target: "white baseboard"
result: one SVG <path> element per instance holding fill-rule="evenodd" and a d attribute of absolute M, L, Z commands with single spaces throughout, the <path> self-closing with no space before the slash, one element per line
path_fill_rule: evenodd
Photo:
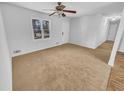
<path fill-rule="evenodd" d="M 47 49 L 58 46 L 68 43 L 69 42 L 64 42 L 66 43 L 63 43 L 52 45 L 51 46 L 39 49 L 35 50 L 37 49 L 33 50 L 35 49 L 29 50 L 24 51 L 26 50 L 23 51 L 22 49 L 22 52 L 14 54 L 12 54 L 12 57 L 14 57 L 22 55 L 27 54 L 38 51 Z"/>
<path fill-rule="evenodd" d="M 69 42 L 71 44 L 77 45 L 88 48 L 93 49 L 95 49 L 97 47 L 85 45 L 79 43 Z"/>

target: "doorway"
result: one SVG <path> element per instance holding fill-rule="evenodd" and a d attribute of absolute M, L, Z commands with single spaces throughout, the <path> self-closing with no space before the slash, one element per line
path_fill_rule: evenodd
<path fill-rule="evenodd" d="M 114 44 L 115 40 L 118 30 L 120 23 L 120 17 L 114 18 L 116 17 L 112 18 L 114 17 L 106 17 L 105 21 L 106 19 L 105 24 L 105 40 L 100 46 L 95 49 L 95 51 L 96 51 L 98 55 L 97 54 L 98 58 L 103 59 L 101 60 L 107 64 L 109 63 L 110 58 Z"/>
<path fill-rule="evenodd" d="M 108 63 L 110 58 L 111 54 L 114 44 L 117 33 L 120 23 L 120 18 L 108 18 L 107 21 L 107 28 L 106 32 L 107 30 L 106 40 L 104 44 L 103 42 L 104 49 L 108 51 L 106 55 L 108 55 L 107 63 Z"/>
<path fill-rule="evenodd" d="M 120 19 L 116 20 L 110 20 L 108 24 L 109 25 L 108 28 L 108 32 L 107 41 L 114 42 L 115 40 L 115 39 L 118 29 L 120 23 Z"/>

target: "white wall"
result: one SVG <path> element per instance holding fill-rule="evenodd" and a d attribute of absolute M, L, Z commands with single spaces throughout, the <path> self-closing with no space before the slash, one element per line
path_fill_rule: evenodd
<path fill-rule="evenodd" d="M 101 19 L 98 24 L 99 24 L 101 25 L 97 25 L 95 26 L 99 26 L 99 30 L 93 30 L 98 32 L 95 33 L 97 33 L 96 36 L 96 44 L 95 42 L 96 47 L 94 48 L 96 48 L 106 41 L 108 32 L 107 33 L 106 27 L 107 23 L 106 25 L 106 20 L 104 16 L 101 16 Z M 96 18 L 96 20 L 97 20 L 97 19 Z"/>
<path fill-rule="evenodd" d="M 109 27 L 108 22 L 109 22 L 111 17 L 104 16 L 98 15 L 92 15 L 88 16 L 84 16 L 77 18 L 75 18 L 71 19 L 70 24 L 70 35 L 69 42 L 75 44 L 90 48 L 94 48 L 92 49 L 96 48 L 106 41 L 108 36 L 108 25 Z M 124 35 L 123 33 L 123 37 L 120 43 L 120 46 L 118 50 L 121 52 L 124 52 Z M 115 33 L 112 33 L 112 36 L 114 36 L 113 34 Z M 117 17 L 118 19 L 118 16 Z"/>
<path fill-rule="evenodd" d="M 60 45 L 68 42 L 69 24 L 69 19 L 65 18 L 59 18 L 58 16 L 50 17 L 46 14 L 30 10 L 24 8 L 18 7 L 11 5 L 6 4 L 2 4 L 2 9 L 4 22 L 6 30 L 8 43 L 9 43 L 9 47 L 11 55 L 12 56 L 14 56 L 31 52 L 38 50 L 39 50 L 51 47 L 58 45 Z M 47 19 L 51 21 L 51 26 L 50 37 L 49 39 L 33 40 L 32 29 L 31 18 L 36 18 Z M 21 52 L 17 54 L 15 54 L 12 52 L 16 50 L 21 50 Z M 64 36 L 62 38 L 62 31 L 64 32 Z"/>
<path fill-rule="evenodd" d="M 105 35 L 102 33 L 104 33 L 102 28 L 103 28 L 102 26 L 104 25 L 104 21 L 105 21 L 103 17 L 100 15 L 93 15 L 89 16 L 83 16 L 79 18 L 75 18 L 71 20 L 70 27 L 71 31 L 70 32 L 70 37 L 69 42 L 74 43 L 72 44 L 77 44 L 83 46 L 91 48 L 95 48 L 99 46 L 99 45 L 105 41 Z"/>
<path fill-rule="evenodd" d="M 7 43 L 6 36 L 3 23 L 3 19 L 1 13 L 1 9 L 0 12 L 0 91 L 4 91 L 2 90 L 8 91 L 12 90 L 12 71 L 11 62 L 11 58 L 9 52 L 8 46 Z"/>

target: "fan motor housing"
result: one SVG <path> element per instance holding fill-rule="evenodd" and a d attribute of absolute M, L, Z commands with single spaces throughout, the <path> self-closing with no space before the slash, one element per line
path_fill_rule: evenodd
<path fill-rule="evenodd" d="M 61 6 L 56 6 L 56 10 L 58 11 L 62 11 L 65 7 L 64 5 L 59 5 Z"/>

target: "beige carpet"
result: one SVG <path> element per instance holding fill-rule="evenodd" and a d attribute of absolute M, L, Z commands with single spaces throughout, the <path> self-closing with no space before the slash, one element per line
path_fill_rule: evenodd
<path fill-rule="evenodd" d="M 28 54 L 20 56 L 13 58 L 13 90 L 106 90 L 107 86 L 107 84 L 110 72 L 110 67 L 102 60 L 98 58 L 94 54 L 92 50 L 78 46 L 70 44 L 67 44 L 60 46 L 44 50 Z"/>

